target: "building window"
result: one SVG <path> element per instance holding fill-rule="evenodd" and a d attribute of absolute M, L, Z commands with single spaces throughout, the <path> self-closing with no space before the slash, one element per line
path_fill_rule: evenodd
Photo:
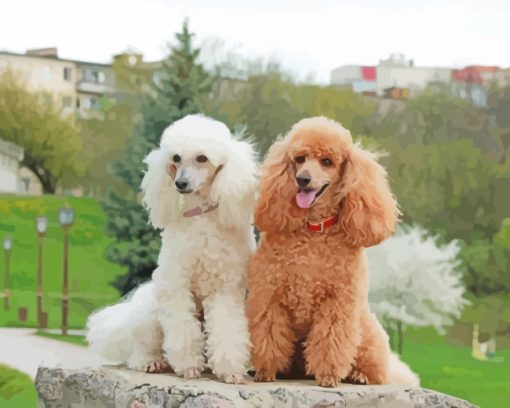
<path fill-rule="evenodd" d="M 105 82 L 106 78 L 106 76 L 104 72 L 95 70 L 88 68 L 86 68 L 84 74 L 85 80 L 88 82 L 97 83 L 101 83 Z"/>
<path fill-rule="evenodd" d="M 51 70 L 49 66 L 46 66 L 42 68 L 42 76 L 43 80 L 47 81 L 51 81 L 52 77 L 51 72 Z"/>
<path fill-rule="evenodd" d="M 69 81 L 71 81 L 72 69 L 73 68 L 68 67 L 64 67 L 63 72 L 63 76 L 64 80 Z"/>
<path fill-rule="evenodd" d="M 26 177 L 23 177 L 22 180 L 25 193 L 26 192 L 30 191 L 29 190 L 30 182 L 30 178 Z"/>
<path fill-rule="evenodd" d="M 89 82 L 93 82 L 95 81 L 94 72 L 93 70 L 86 68 L 84 74 L 85 80 Z"/>
<path fill-rule="evenodd" d="M 91 97 L 87 98 L 84 98 L 83 103 L 83 108 L 88 109 L 94 109 L 99 107 L 99 104 L 97 98 Z"/>

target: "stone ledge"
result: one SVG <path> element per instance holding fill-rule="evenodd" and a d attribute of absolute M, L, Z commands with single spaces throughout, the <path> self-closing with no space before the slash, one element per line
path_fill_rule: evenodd
<path fill-rule="evenodd" d="M 228 385 L 206 378 L 195 380 L 185 380 L 172 375 L 140 373 L 117 367 L 106 366 L 100 368 L 72 369 L 40 367 L 36 377 L 36 386 L 39 396 L 39 406 L 48 408 L 73 407 L 138 408 L 167 407 L 192 408 L 273 407 L 277 408 L 290 407 L 300 408 L 305 407 L 323 408 L 330 407 L 379 407 L 390 408 L 419 407 L 466 408 L 475 406 L 463 400 L 430 390 L 392 385 L 376 386 L 345 385 L 332 389 L 321 388 L 308 381 L 280 381 L 273 383 L 249 383 L 245 385 Z"/>

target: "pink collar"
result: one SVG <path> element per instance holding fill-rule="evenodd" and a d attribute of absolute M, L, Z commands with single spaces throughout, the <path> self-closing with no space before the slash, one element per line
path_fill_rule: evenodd
<path fill-rule="evenodd" d="M 198 216 L 205 214 L 218 208 L 218 203 L 214 205 L 212 205 L 206 202 L 205 202 L 199 206 L 193 208 L 184 212 L 183 216 L 187 218 L 191 217 Z"/>

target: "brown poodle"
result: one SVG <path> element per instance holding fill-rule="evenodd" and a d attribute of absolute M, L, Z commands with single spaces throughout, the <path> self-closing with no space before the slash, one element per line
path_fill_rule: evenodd
<path fill-rule="evenodd" d="M 321 116 L 298 121 L 284 139 L 273 144 L 264 163 L 259 202 L 255 215 L 255 224 L 262 233 L 259 247 L 251 262 L 249 273 L 248 317 L 252 344 L 252 360 L 256 372 L 255 381 L 274 381 L 278 373 L 294 376 L 299 372 L 315 378 L 321 386 L 335 387 L 340 380 L 366 384 L 382 384 L 391 380 L 389 370 L 390 353 L 387 336 L 368 306 L 368 279 L 363 248 L 378 244 L 392 234 L 399 215 L 397 204 L 389 188 L 385 170 L 376 160 L 376 155 L 353 143 L 350 133 L 339 124 Z"/>

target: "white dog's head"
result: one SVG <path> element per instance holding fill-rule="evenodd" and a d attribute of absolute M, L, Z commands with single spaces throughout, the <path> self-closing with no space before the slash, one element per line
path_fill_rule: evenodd
<path fill-rule="evenodd" d="M 220 223 L 233 227 L 241 227 L 250 221 L 255 201 L 255 193 L 257 186 L 257 167 L 254 150 L 250 144 L 236 139 L 231 133 L 225 124 L 201 115 L 188 115 L 169 126 L 163 133 L 160 148 L 151 152 L 145 160 L 149 167 L 142 181 L 142 189 L 144 193 L 143 203 L 148 208 L 151 223 L 154 227 L 165 228 L 184 214 L 186 202 L 193 196 L 198 195 L 213 205 L 218 204 Z"/>

